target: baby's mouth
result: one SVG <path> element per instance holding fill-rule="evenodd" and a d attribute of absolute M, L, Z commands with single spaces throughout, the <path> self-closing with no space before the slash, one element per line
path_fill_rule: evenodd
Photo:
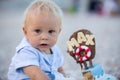
<path fill-rule="evenodd" d="M 45 47 L 49 45 L 47 44 L 43 44 L 45 43 L 39 45 L 42 47 Z"/>

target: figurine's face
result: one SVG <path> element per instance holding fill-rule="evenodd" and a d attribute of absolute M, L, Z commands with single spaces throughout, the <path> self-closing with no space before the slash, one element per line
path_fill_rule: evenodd
<path fill-rule="evenodd" d="M 86 52 L 85 53 L 85 49 L 84 49 L 79 52 L 79 53 L 81 57 L 85 56 Z"/>

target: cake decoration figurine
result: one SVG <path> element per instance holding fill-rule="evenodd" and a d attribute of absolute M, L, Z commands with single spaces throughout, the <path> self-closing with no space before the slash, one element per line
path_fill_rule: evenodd
<path fill-rule="evenodd" d="M 67 42 L 67 52 L 75 59 L 78 64 L 80 64 L 82 75 L 83 73 L 84 80 L 118 80 L 115 77 L 108 74 L 105 74 L 104 70 L 103 69 L 100 64 L 93 64 L 92 60 L 95 56 L 96 52 L 95 54 L 96 50 L 95 52 L 95 38 L 92 32 L 86 29 L 83 29 L 79 30 L 73 33 Z"/>

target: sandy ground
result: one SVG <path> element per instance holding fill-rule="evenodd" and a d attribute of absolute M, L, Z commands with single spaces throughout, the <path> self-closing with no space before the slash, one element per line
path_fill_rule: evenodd
<path fill-rule="evenodd" d="M 93 60 L 93 64 L 97 63 L 102 65 L 103 69 L 104 67 L 105 72 L 115 76 L 118 77 L 120 76 L 120 64 L 119 60 L 120 56 L 120 35 L 119 37 L 120 31 L 120 17 L 99 16 L 95 15 L 91 15 L 79 13 L 80 14 L 75 14 L 73 15 L 69 14 L 65 14 L 63 20 L 63 27 L 58 41 L 58 45 L 63 53 L 63 54 L 65 58 L 65 62 L 63 66 L 64 66 L 65 71 L 73 76 L 78 80 L 82 80 L 82 77 L 80 67 L 78 64 L 76 64 L 72 57 L 71 58 L 67 52 L 67 49 L 66 42 L 71 34 L 75 31 L 83 28 L 86 29 L 90 29 L 88 30 L 92 31 L 95 36 L 96 40 L 96 55 L 94 59 Z M 0 11 L 0 80 L 6 80 L 6 76 L 8 69 L 8 65 L 10 64 L 12 56 L 13 56 L 15 52 L 15 48 L 23 37 L 22 29 L 21 29 L 23 21 L 23 11 L 14 11 L 10 12 L 6 11 L 2 11 L 1 13 Z"/>

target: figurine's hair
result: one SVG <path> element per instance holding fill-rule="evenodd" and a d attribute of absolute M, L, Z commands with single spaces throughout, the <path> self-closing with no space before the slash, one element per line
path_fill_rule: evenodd
<path fill-rule="evenodd" d="M 60 8 L 56 3 L 51 0 L 34 0 L 36 1 L 32 2 L 26 10 L 24 14 L 24 19 L 25 17 L 24 22 L 24 26 L 26 24 L 27 20 L 27 18 L 31 17 L 33 14 L 30 13 L 33 12 L 33 11 L 39 13 L 43 10 L 45 10 L 48 14 L 51 13 L 55 16 L 60 18 L 62 22 L 62 20 L 63 14 L 61 9 Z"/>

